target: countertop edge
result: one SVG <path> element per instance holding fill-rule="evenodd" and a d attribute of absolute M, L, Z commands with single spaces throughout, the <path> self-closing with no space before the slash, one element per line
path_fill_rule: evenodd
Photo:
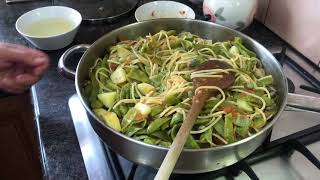
<path fill-rule="evenodd" d="M 46 167 L 47 162 L 45 154 L 44 146 L 43 145 L 41 136 L 39 119 L 40 113 L 38 100 L 35 86 L 32 86 L 30 95 L 31 97 L 31 102 L 33 106 L 34 114 L 34 115 L 36 134 L 37 139 L 36 139 L 38 146 L 39 158 L 41 166 L 41 172 L 43 179 L 47 180 L 48 178 L 48 174 L 47 165 Z"/>

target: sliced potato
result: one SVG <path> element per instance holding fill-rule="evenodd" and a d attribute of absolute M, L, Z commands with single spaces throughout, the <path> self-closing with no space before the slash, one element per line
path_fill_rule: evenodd
<path fill-rule="evenodd" d="M 155 91 L 155 87 L 147 83 L 141 83 L 137 85 L 138 90 L 145 95 L 151 92 L 151 91 Z"/>
<path fill-rule="evenodd" d="M 98 98 L 107 108 L 111 108 L 115 102 L 116 101 L 116 97 L 117 93 L 115 92 L 105 92 L 107 93 L 102 93 L 97 95 Z"/>
<path fill-rule="evenodd" d="M 135 106 L 135 108 L 142 114 L 140 115 L 147 116 L 149 115 L 151 111 L 151 107 L 145 104 L 141 103 L 137 103 Z"/>
<path fill-rule="evenodd" d="M 93 109 L 94 113 L 107 125 L 115 130 L 119 132 L 121 131 L 121 127 L 120 122 L 117 116 L 114 112 L 109 112 L 102 108 L 98 108 L 100 109 Z"/>
<path fill-rule="evenodd" d="M 118 84 L 120 84 L 126 82 L 127 78 L 126 80 L 126 74 L 125 70 L 121 67 L 119 67 L 111 74 L 110 79 L 111 79 L 113 83 Z"/>

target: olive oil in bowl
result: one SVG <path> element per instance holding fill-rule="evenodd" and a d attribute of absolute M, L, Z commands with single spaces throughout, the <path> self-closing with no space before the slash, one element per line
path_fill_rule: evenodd
<path fill-rule="evenodd" d="M 82 17 L 80 13 L 74 9 L 64 6 L 46 6 L 48 7 L 43 7 L 32 10 L 25 13 L 18 18 L 16 22 L 15 27 L 18 32 L 22 36 L 27 40 L 33 45 L 38 48 L 42 50 L 55 50 L 63 48 L 72 43 L 77 33 L 82 20 Z"/>
<path fill-rule="evenodd" d="M 74 22 L 65 18 L 61 17 L 57 17 L 53 18 L 48 18 L 36 21 L 28 25 L 25 29 L 25 33 L 30 36 L 39 37 L 45 37 L 56 36 L 67 32 L 73 29 L 75 26 Z"/>

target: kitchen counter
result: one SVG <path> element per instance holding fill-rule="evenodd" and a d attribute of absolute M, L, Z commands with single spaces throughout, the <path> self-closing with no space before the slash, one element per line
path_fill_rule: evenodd
<path fill-rule="evenodd" d="M 63 49 L 54 51 L 45 51 L 50 56 L 51 62 L 50 69 L 40 81 L 35 86 L 38 102 L 40 114 L 39 118 L 40 132 L 45 165 L 45 171 L 49 179 L 87 179 L 86 171 L 84 165 L 81 153 L 68 106 L 68 100 L 75 92 L 75 87 L 73 81 L 61 77 L 56 69 L 59 57 L 71 45 Z M 19 35 L 14 26 L 16 19 L 22 14 L 34 8 L 45 6 L 52 5 L 53 1 L 49 0 L 33 1 L 34 2 L 19 3 L 6 6 L 5 1 L 0 1 L 0 30 L 0 41 L 20 44 L 32 47 L 34 47 Z M 98 38 L 111 30 L 135 21 L 133 15 L 113 25 L 104 24 L 90 25 L 81 25 L 78 33 L 72 45 L 76 44 L 85 43 L 89 44 L 94 42 Z M 255 21 L 243 32 L 267 47 L 273 46 L 282 46 L 284 42 L 258 22 Z M 199 14 L 200 10 L 193 6 L 193 7 Z"/>

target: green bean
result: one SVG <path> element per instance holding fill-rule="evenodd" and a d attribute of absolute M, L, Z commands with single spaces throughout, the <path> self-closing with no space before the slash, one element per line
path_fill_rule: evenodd
<path fill-rule="evenodd" d="M 119 106 L 115 108 L 112 110 L 116 113 L 118 117 L 123 117 L 123 115 L 121 111 Z"/>
<path fill-rule="evenodd" d="M 243 127 L 236 127 L 236 133 L 239 135 L 243 138 L 247 137 L 248 135 L 249 127 L 245 126 Z"/>
<path fill-rule="evenodd" d="M 125 131 L 128 126 L 132 123 L 136 116 L 138 111 L 134 108 L 131 108 L 123 118 L 122 122 L 121 123 L 122 130 Z"/>
<path fill-rule="evenodd" d="M 208 124 L 211 120 L 211 118 L 207 118 L 205 119 L 196 119 L 195 123 L 193 124 L 196 125 L 203 125 Z"/>
<path fill-rule="evenodd" d="M 182 124 L 175 124 L 171 130 L 170 134 L 172 139 L 174 139 L 181 125 Z"/>
<path fill-rule="evenodd" d="M 146 142 L 145 143 L 154 145 L 157 144 L 158 139 L 149 137 L 144 138 L 144 141 L 142 142 Z"/>
<path fill-rule="evenodd" d="M 128 128 L 126 132 L 126 135 L 130 137 L 134 135 L 140 130 L 143 128 L 139 127 L 132 126 Z"/>
<path fill-rule="evenodd" d="M 232 115 L 231 114 L 227 114 L 225 117 L 224 132 L 224 138 L 228 141 L 226 142 L 231 143 L 235 141 L 234 135 L 233 132 Z"/>
<path fill-rule="evenodd" d="M 141 129 L 134 134 L 136 135 L 147 135 L 148 134 L 146 129 Z"/>
<path fill-rule="evenodd" d="M 102 108 L 104 106 L 102 102 L 97 99 L 90 102 L 92 103 L 90 104 L 93 109 Z"/>
<path fill-rule="evenodd" d="M 114 91 L 116 91 L 120 89 L 119 87 L 110 80 L 108 80 L 110 79 L 106 80 L 106 82 L 105 86 L 110 89 Z"/>
<path fill-rule="evenodd" d="M 167 129 L 168 128 L 170 128 L 170 122 L 168 121 L 161 126 L 161 131 L 163 131 Z"/>
<path fill-rule="evenodd" d="M 189 135 L 186 141 L 185 146 L 186 148 L 195 149 L 199 149 L 200 147 L 193 137 L 192 135 Z"/>
<path fill-rule="evenodd" d="M 128 107 L 125 105 L 121 105 L 120 104 L 119 109 L 123 117 L 128 111 Z"/>
<path fill-rule="evenodd" d="M 209 129 L 200 135 L 200 142 L 207 143 L 211 144 L 209 145 L 213 144 L 212 139 L 212 128 L 209 128 Z"/>
<path fill-rule="evenodd" d="M 266 106 L 273 106 L 271 105 L 276 104 L 273 99 L 267 97 L 267 95 L 264 95 L 260 97 L 266 102 Z"/>
<path fill-rule="evenodd" d="M 162 79 L 164 76 L 165 75 L 164 72 L 160 72 L 160 73 L 151 77 L 150 78 L 150 79 L 152 82 L 154 86 L 161 86 L 162 80 Z"/>
<path fill-rule="evenodd" d="M 270 85 L 273 83 L 273 77 L 270 75 L 263 77 L 257 80 L 257 85 L 261 87 L 261 86 L 265 86 Z"/>
<path fill-rule="evenodd" d="M 160 127 L 168 121 L 171 119 L 168 118 L 160 118 L 156 119 L 150 123 L 147 129 L 147 131 L 148 133 L 152 133 L 160 129 Z"/>
<path fill-rule="evenodd" d="M 174 93 L 167 95 L 165 98 L 165 102 L 167 106 L 170 106 L 175 105 L 181 102 L 181 99 L 178 94 L 172 94 Z"/>
<path fill-rule="evenodd" d="M 221 100 L 219 99 L 214 99 L 212 100 L 208 100 L 205 105 L 204 108 L 206 109 L 210 109 L 210 110 Z"/>
<path fill-rule="evenodd" d="M 241 38 L 237 37 L 236 37 L 233 42 L 233 43 L 239 50 L 241 54 L 247 57 L 256 57 L 256 54 L 253 52 L 247 49 L 242 43 L 242 42 Z"/>
<path fill-rule="evenodd" d="M 152 136 L 156 138 L 161 139 L 161 140 L 169 142 L 173 140 L 171 138 L 166 132 L 162 131 L 157 131 L 150 134 L 150 136 Z"/>
<path fill-rule="evenodd" d="M 151 109 L 151 116 L 155 117 L 155 116 L 159 114 L 163 111 L 163 107 L 159 105 L 155 105 L 157 106 L 153 106 Z"/>
<path fill-rule="evenodd" d="M 183 121 L 183 115 L 177 112 L 178 113 L 175 113 L 171 119 L 170 124 L 171 126 L 178 123 Z"/>
<path fill-rule="evenodd" d="M 125 99 L 130 98 L 130 84 L 128 84 L 130 83 L 126 84 L 123 86 L 122 87 L 120 93 L 120 99 Z"/>
<path fill-rule="evenodd" d="M 238 126 L 243 127 L 250 127 L 252 122 L 252 120 L 248 118 L 248 116 L 243 115 L 239 115 L 235 118 L 233 118 L 233 123 Z"/>
<path fill-rule="evenodd" d="M 164 141 L 160 141 L 159 144 L 161 146 L 169 148 L 171 144 L 170 142 Z"/>
<path fill-rule="evenodd" d="M 139 135 L 137 136 L 133 136 L 134 139 L 139 140 L 143 140 L 147 138 L 149 138 L 149 136 L 147 135 Z"/>
<path fill-rule="evenodd" d="M 261 116 L 260 116 L 253 118 L 253 121 L 251 126 L 257 129 L 258 129 L 262 128 L 265 124 L 265 122 Z"/>
<path fill-rule="evenodd" d="M 131 68 L 128 74 L 127 73 L 127 78 L 132 79 L 143 82 L 147 83 L 149 82 L 149 78 L 146 74 L 146 73 L 136 68 Z"/>

